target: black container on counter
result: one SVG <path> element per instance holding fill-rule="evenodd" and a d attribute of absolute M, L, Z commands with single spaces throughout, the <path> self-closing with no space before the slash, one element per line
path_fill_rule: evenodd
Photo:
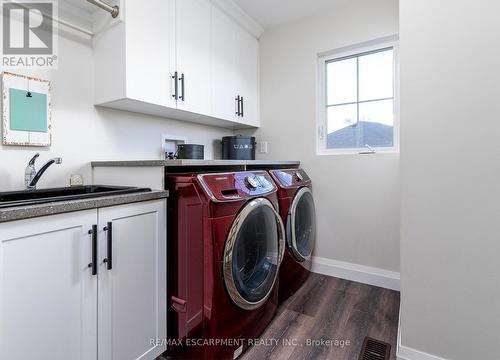
<path fill-rule="evenodd" d="M 246 136 L 240 135 L 234 136 L 227 136 L 222 138 L 222 160 L 255 160 L 255 145 L 256 147 L 255 137 Z"/>
<path fill-rule="evenodd" d="M 192 144 L 179 144 L 177 147 L 177 158 L 180 159 L 190 159 L 203 160 L 204 158 L 204 145 Z"/>

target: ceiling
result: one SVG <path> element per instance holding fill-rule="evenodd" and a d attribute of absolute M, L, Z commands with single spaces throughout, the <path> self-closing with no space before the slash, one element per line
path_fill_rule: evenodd
<path fill-rule="evenodd" d="M 251 17 L 264 28 L 271 28 L 280 24 L 296 20 L 317 14 L 323 10 L 334 6 L 345 0 L 234 0 L 235 3 Z M 66 2 L 83 10 L 88 13 L 92 13 L 98 10 L 96 6 L 87 2 L 87 0 L 63 0 L 63 3 Z M 105 0 L 110 4 L 116 4 L 120 0 Z"/>
<path fill-rule="evenodd" d="M 344 0 L 234 0 L 243 10 L 264 28 L 271 28 L 280 24 L 296 20 L 320 13 L 323 10 L 334 6 Z"/>

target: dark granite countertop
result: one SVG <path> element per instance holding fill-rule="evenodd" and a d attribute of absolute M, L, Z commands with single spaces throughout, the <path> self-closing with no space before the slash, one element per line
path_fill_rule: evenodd
<path fill-rule="evenodd" d="M 182 167 L 186 166 L 195 167 L 226 166 L 279 166 L 284 167 L 288 166 L 293 167 L 297 167 L 300 165 L 300 161 L 261 160 L 198 160 L 178 159 L 176 160 L 141 160 L 119 161 L 97 161 L 91 162 L 91 167 Z"/>
<path fill-rule="evenodd" d="M 107 207 L 131 203 L 167 198 L 169 195 L 168 191 L 156 191 L 136 193 L 121 195 L 108 196 L 75 200 L 62 201 L 26 206 L 19 206 L 0 209 L 0 223 L 44 216 L 71 212 L 92 209 Z"/>

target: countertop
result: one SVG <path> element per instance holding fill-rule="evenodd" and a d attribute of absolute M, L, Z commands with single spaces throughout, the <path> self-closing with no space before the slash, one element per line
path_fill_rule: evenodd
<path fill-rule="evenodd" d="M 264 166 L 297 167 L 300 165 L 300 161 L 290 161 L 268 160 L 198 160 L 178 159 L 176 160 L 141 160 L 119 161 L 97 161 L 91 162 L 91 167 L 184 167 L 188 166 L 192 167 L 229 166 Z"/>
<path fill-rule="evenodd" d="M 27 206 L 19 206 L 0 209 L 0 223 L 44 216 L 84 210 L 100 208 L 119 205 L 138 202 L 167 198 L 169 195 L 168 191 L 154 191 L 101 197 L 76 200 L 61 201 Z"/>

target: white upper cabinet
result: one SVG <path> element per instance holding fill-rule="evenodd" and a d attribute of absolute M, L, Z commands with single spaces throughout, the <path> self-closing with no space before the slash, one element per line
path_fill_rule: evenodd
<path fill-rule="evenodd" d="M 211 63 L 212 80 L 211 87 L 212 109 L 214 116 L 228 120 L 240 122 L 248 125 L 258 127 L 259 123 L 258 110 L 259 98 L 258 80 L 259 74 L 259 45 L 257 39 L 251 35 L 244 29 L 235 23 L 231 18 L 218 8 L 214 7 L 212 13 Z"/>
<path fill-rule="evenodd" d="M 173 82 L 171 76 L 175 69 L 174 35 L 175 31 L 173 12 L 175 1 L 169 0 L 150 0 L 153 4 L 146 6 L 140 1 L 127 1 L 125 34 L 126 33 L 125 59 L 126 63 L 126 97 L 157 105 L 172 107 L 176 107 L 176 102 L 173 96 Z M 157 30 L 151 32 L 153 28 Z"/>
<path fill-rule="evenodd" d="M 237 28 L 236 35 L 235 54 L 237 67 L 235 72 L 237 77 L 236 82 L 238 94 L 240 97 L 240 116 L 246 124 L 258 127 L 260 125 L 259 116 L 259 45 L 256 39 L 243 29 Z"/>
<path fill-rule="evenodd" d="M 115 25 L 110 28 L 95 35 L 93 43 L 94 47 L 96 86 L 96 104 L 105 106 L 118 108 L 134 106 L 133 101 L 166 107 L 175 108 L 176 102 L 172 96 L 173 83 L 171 75 L 175 68 L 174 36 L 175 32 L 175 25 L 173 11 L 175 4 L 175 0 L 148 0 L 147 7 L 143 2 L 128 0 L 124 2 L 124 21 Z"/>
<path fill-rule="evenodd" d="M 210 36 L 211 14 L 211 6 L 209 2 L 205 0 L 176 0 L 176 61 L 179 80 L 178 101 L 178 108 L 184 110 L 204 115 L 210 115 Z"/>
<path fill-rule="evenodd" d="M 212 13 L 211 51 L 211 70 L 212 74 L 211 93 L 212 113 L 217 117 L 228 120 L 236 120 L 238 111 L 237 106 L 237 89 L 236 78 L 237 64 L 235 46 L 238 27 L 233 21 L 218 8 L 214 7 Z"/>
<path fill-rule="evenodd" d="M 211 125 L 233 128 L 259 127 L 258 106 L 258 40 L 221 10 L 209 0 L 152 0 L 144 1 L 124 0 L 122 5 L 124 16 L 123 21 L 97 34 L 94 39 L 96 86 L 96 105 Z"/>

